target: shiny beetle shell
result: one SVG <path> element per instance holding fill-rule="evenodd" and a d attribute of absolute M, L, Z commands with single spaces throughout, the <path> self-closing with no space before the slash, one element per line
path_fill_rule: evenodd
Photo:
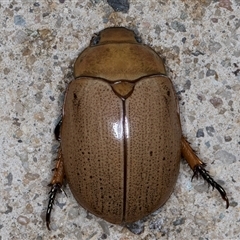
<path fill-rule="evenodd" d="M 109 28 L 104 30 L 93 40 L 91 45 L 83 51 L 75 62 L 74 71 L 75 79 L 69 85 L 65 100 L 61 130 L 61 143 L 64 171 L 71 190 L 79 204 L 94 214 L 112 223 L 133 222 L 140 219 L 159 208 L 166 202 L 173 190 L 178 176 L 181 151 L 181 129 L 176 98 L 172 83 L 166 75 L 165 69 L 162 59 L 150 48 L 138 42 L 133 31 L 122 28 Z"/>

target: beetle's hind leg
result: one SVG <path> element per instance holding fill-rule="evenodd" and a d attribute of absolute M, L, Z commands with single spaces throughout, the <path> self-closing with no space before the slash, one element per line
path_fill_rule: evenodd
<path fill-rule="evenodd" d="M 59 141 L 61 140 L 60 137 L 60 133 L 62 121 L 62 116 L 60 120 L 61 121 L 59 121 L 54 130 L 55 139 Z"/>
<path fill-rule="evenodd" d="M 199 174 L 203 177 L 203 179 L 207 181 L 212 187 L 217 189 L 221 195 L 221 196 L 226 202 L 226 208 L 230 207 L 229 206 L 229 201 L 227 197 L 227 195 L 224 189 L 217 183 L 214 180 L 209 174 L 207 170 L 205 170 L 205 168 L 206 164 L 201 161 L 197 156 L 194 151 L 184 137 L 182 137 L 181 144 L 182 142 L 182 147 L 181 151 L 182 155 L 186 160 L 193 171 L 194 173 L 192 179 L 196 176 L 197 178 Z"/>
<path fill-rule="evenodd" d="M 50 230 L 50 222 L 51 210 L 52 210 L 56 194 L 62 190 L 61 187 L 62 187 L 64 175 L 63 162 L 61 151 L 61 149 L 59 149 L 56 166 L 54 169 L 54 174 L 52 179 L 49 185 L 47 186 L 51 186 L 51 189 L 49 193 L 49 200 L 46 215 L 46 224 L 48 229 Z"/>
<path fill-rule="evenodd" d="M 53 206 L 56 194 L 61 191 L 62 191 L 61 187 L 62 187 L 64 176 L 63 159 L 61 150 L 61 146 L 58 151 L 56 166 L 54 169 L 54 174 L 52 179 L 49 185 L 47 185 L 51 187 L 51 189 L 49 193 L 49 200 L 46 215 L 46 224 L 49 231 L 50 229 L 50 221 L 51 213 Z M 60 141 L 60 134 L 61 120 L 57 125 L 54 132 L 56 139 L 56 140 Z"/>

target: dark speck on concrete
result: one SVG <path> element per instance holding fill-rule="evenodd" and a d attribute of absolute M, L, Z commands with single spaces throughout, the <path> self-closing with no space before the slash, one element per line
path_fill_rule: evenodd
<path fill-rule="evenodd" d="M 186 12 L 181 12 L 180 18 L 183 20 L 187 19 L 188 15 Z"/>
<path fill-rule="evenodd" d="M 39 92 L 35 94 L 35 99 L 37 104 L 39 104 L 41 101 L 43 96 L 42 92 Z"/>
<path fill-rule="evenodd" d="M 185 223 L 186 218 L 180 218 L 176 220 L 173 222 L 173 224 L 174 226 L 181 225 Z"/>
<path fill-rule="evenodd" d="M 218 21 L 218 19 L 216 18 L 211 18 L 211 20 L 213 23 L 217 23 Z"/>
<path fill-rule="evenodd" d="M 109 0 L 107 1 L 110 6 L 115 10 L 113 11 L 127 13 L 129 9 L 129 5 L 128 0 Z"/>
<path fill-rule="evenodd" d="M 207 78 L 209 76 L 215 76 L 216 72 L 215 70 L 208 69 L 206 73 Z"/>
<path fill-rule="evenodd" d="M 200 129 L 198 129 L 196 136 L 197 138 L 204 137 L 204 132 L 202 128 Z"/>
<path fill-rule="evenodd" d="M 206 130 L 208 134 L 208 135 L 212 137 L 214 135 L 215 131 L 214 127 L 212 126 L 208 126 L 207 125 Z"/>
<path fill-rule="evenodd" d="M 201 103 L 203 100 L 203 99 L 202 95 L 197 95 L 198 101 L 199 99 Z"/>
<path fill-rule="evenodd" d="M 159 219 L 152 220 L 149 225 L 149 229 L 154 229 L 161 230 L 163 225 L 163 219 L 161 218 L 157 218 Z"/>
<path fill-rule="evenodd" d="M 191 81 L 189 80 L 188 79 L 184 85 L 184 88 L 189 90 L 191 86 Z"/>
<path fill-rule="evenodd" d="M 161 32 L 161 29 L 159 25 L 157 24 L 155 27 L 155 32 L 158 36 Z"/>
<path fill-rule="evenodd" d="M 143 233 L 144 229 L 144 225 L 143 221 L 139 220 L 139 221 L 133 223 L 127 224 L 126 225 L 126 226 L 129 230 L 135 234 L 139 234 L 138 235 L 142 233 Z"/>
<path fill-rule="evenodd" d="M 198 50 L 196 50 L 196 51 L 191 54 L 195 56 L 204 55 L 204 53 L 203 53 Z"/>
<path fill-rule="evenodd" d="M 107 235 L 104 233 L 103 235 L 102 233 L 101 239 L 107 239 Z"/>
<path fill-rule="evenodd" d="M 224 136 L 224 137 L 225 142 L 229 142 L 233 139 L 229 136 Z"/>
<path fill-rule="evenodd" d="M 11 206 L 7 205 L 8 210 L 7 210 L 3 213 L 7 214 L 12 212 L 13 208 Z"/>
<path fill-rule="evenodd" d="M 6 184 L 10 186 L 11 185 L 12 185 L 13 176 L 12 173 L 9 173 L 7 176 L 8 183 Z"/>
<path fill-rule="evenodd" d="M 55 97 L 53 96 L 48 97 L 50 98 L 50 100 L 54 101 L 55 99 Z"/>
<path fill-rule="evenodd" d="M 171 24 L 171 27 L 178 32 L 186 32 L 186 30 L 185 25 L 177 21 L 173 21 Z"/>
<path fill-rule="evenodd" d="M 43 17 L 46 17 L 51 14 L 48 12 L 42 14 Z"/>

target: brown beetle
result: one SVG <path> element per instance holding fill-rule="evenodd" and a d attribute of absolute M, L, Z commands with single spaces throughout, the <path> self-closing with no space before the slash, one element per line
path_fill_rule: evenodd
<path fill-rule="evenodd" d="M 200 174 L 205 180 L 219 191 L 228 208 L 229 205 L 228 198 L 223 188 L 212 179 L 204 168 L 205 164 L 197 157 L 188 143 L 182 135 L 176 96 L 171 80 L 167 77 L 163 61 L 154 50 L 140 43 L 133 31 L 120 27 L 106 28 L 93 38 L 89 47 L 80 54 L 74 65 L 74 73 L 75 79 L 69 84 L 64 104 L 62 120 L 56 128 L 55 133 L 61 144 L 54 176 L 50 184 L 52 188 L 50 192 L 49 201 L 46 218 L 47 225 L 49 229 L 51 211 L 56 193 L 60 190 L 65 175 L 72 192 L 79 204 L 94 214 L 112 223 L 134 222 L 156 210 L 166 202 L 173 190 L 178 176 L 181 153 L 187 161 L 195 175 Z"/>

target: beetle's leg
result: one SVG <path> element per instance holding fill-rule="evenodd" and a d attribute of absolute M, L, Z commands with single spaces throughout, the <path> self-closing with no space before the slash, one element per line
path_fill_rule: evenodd
<path fill-rule="evenodd" d="M 61 149 L 59 149 L 56 166 L 54 169 L 54 174 L 52 179 L 49 185 L 47 186 L 51 186 L 51 189 L 49 193 L 49 200 L 46 215 L 46 224 L 48 229 L 50 230 L 50 222 L 51 210 L 52 210 L 56 194 L 56 193 L 61 191 L 64 175 L 63 162 L 62 154 L 61 153 Z"/>
<path fill-rule="evenodd" d="M 227 197 L 227 195 L 224 189 L 217 183 L 214 180 L 209 174 L 207 170 L 205 170 L 205 168 L 206 164 L 201 161 L 197 156 L 194 151 L 184 137 L 182 137 L 182 142 L 181 140 L 182 146 L 182 147 L 181 151 L 182 155 L 186 160 L 193 171 L 194 173 L 192 179 L 193 179 L 195 175 L 197 178 L 199 173 L 212 187 L 217 189 L 221 195 L 221 196 L 226 202 L 226 208 L 230 207 L 229 206 L 229 201 Z"/>
<path fill-rule="evenodd" d="M 47 186 L 51 186 L 51 189 L 49 193 L 49 200 L 46 215 L 46 224 L 48 229 L 50 230 L 50 219 L 51 213 L 53 206 L 56 194 L 57 194 L 57 192 L 61 191 L 64 175 L 63 160 L 61 151 L 61 147 L 59 148 L 56 166 L 54 169 L 54 174 L 52 179 L 49 185 Z M 55 128 L 54 132 L 56 140 L 60 141 L 60 131 L 61 127 L 62 119 L 61 119 Z"/>
<path fill-rule="evenodd" d="M 59 141 L 60 141 L 60 132 L 62 121 L 62 117 L 56 126 L 54 131 L 55 139 Z"/>

